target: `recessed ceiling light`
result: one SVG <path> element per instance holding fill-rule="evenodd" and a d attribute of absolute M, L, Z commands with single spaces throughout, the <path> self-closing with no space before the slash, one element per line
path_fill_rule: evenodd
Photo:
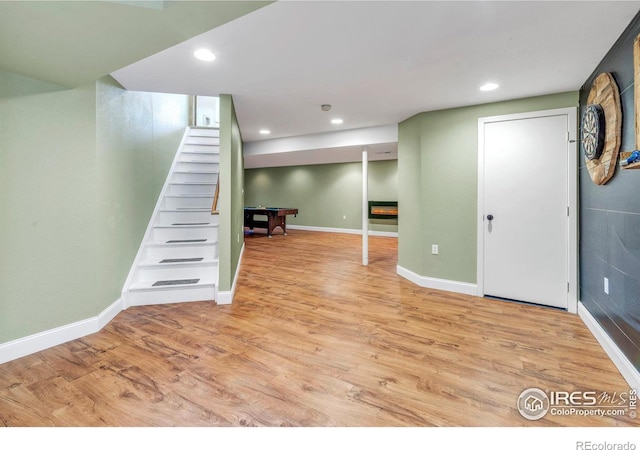
<path fill-rule="evenodd" d="M 194 55 L 197 59 L 208 62 L 213 61 L 217 58 L 215 56 L 210 50 L 202 48 L 194 52 Z"/>
<path fill-rule="evenodd" d="M 258 132 L 261 133 L 259 134 L 266 135 L 270 134 L 270 130 L 266 129 L 262 129 Z"/>
<path fill-rule="evenodd" d="M 499 86 L 498 84 L 489 82 L 483 85 L 480 88 L 481 91 L 489 91 L 497 89 Z"/>
<path fill-rule="evenodd" d="M 335 125 L 341 124 L 343 123 L 343 119 L 337 118 L 333 119 L 331 121 L 332 124 L 337 124 Z"/>

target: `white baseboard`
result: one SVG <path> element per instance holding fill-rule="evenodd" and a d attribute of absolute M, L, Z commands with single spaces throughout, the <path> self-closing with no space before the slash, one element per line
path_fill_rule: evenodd
<path fill-rule="evenodd" d="M 299 225 L 287 225 L 287 229 L 293 229 L 309 231 L 340 233 L 362 235 L 362 229 L 349 229 L 343 228 L 323 227 L 309 226 Z M 393 232 L 375 231 L 369 230 L 367 235 L 373 236 L 394 237 L 398 238 L 398 232 Z"/>
<path fill-rule="evenodd" d="M 97 316 L 66 325 L 11 341 L 0 345 L 0 364 L 26 356 L 97 332 L 101 329 L 123 309 L 122 299 L 118 299 Z"/>
<path fill-rule="evenodd" d="M 98 320 L 98 331 L 108 324 L 112 320 L 116 317 L 118 313 L 125 309 L 124 307 L 122 299 L 118 299 L 97 316 Z"/>
<path fill-rule="evenodd" d="M 640 373 L 626 357 L 615 343 L 601 326 L 582 303 L 578 301 L 578 314 L 620 372 L 631 388 L 640 391 Z"/>
<path fill-rule="evenodd" d="M 419 275 L 409 270 L 398 265 L 397 268 L 397 274 L 416 284 L 421 287 L 459 293 L 476 296 L 477 294 L 477 285 L 475 284 L 457 281 L 442 279 L 428 277 Z"/>
<path fill-rule="evenodd" d="M 238 263 L 234 277 L 233 283 L 230 291 L 217 291 L 216 302 L 219 305 L 225 305 L 232 304 L 235 293 L 238 278 L 245 248 L 245 246 L 243 243 L 241 250 L 238 261 Z"/>

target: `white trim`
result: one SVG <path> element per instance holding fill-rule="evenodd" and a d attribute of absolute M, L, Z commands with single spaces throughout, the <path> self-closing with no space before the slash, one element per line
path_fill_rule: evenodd
<path fill-rule="evenodd" d="M 477 162 L 478 166 L 477 181 L 477 222 L 476 226 L 477 240 L 477 253 L 476 251 L 477 261 L 476 268 L 477 273 L 476 277 L 477 289 L 476 295 L 480 297 L 484 297 L 484 210 L 484 190 L 485 180 L 484 171 L 485 149 L 484 143 L 485 139 L 484 133 L 485 123 L 483 119 L 479 117 L 478 122 L 478 158 Z"/>
<path fill-rule="evenodd" d="M 399 265 L 397 267 L 397 274 L 421 287 L 452 292 L 465 294 L 475 296 L 477 291 L 477 285 L 475 284 L 451 280 L 433 278 L 419 275 Z"/>
<path fill-rule="evenodd" d="M 121 299 L 118 299 L 97 316 L 65 325 L 11 341 L 0 345 L 0 364 L 4 363 L 41 351 L 97 332 L 101 329 L 123 309 L 123 303 Z"/>
<path fill-rule="evenodd" d="M 221 305 L 225 305 L 232 304 L 236 289 L 237 285 L 238 278 L 245 248 L 245 244 L 243 243 L 239 257 L 238 262 L 231 289 L 230 291 L 218 291 L 216 297 L 216 304 Z"/>
<path fill-rule="evenodd" d="M 578 306 L 578 290 L 579 286 L 578 275 L 578 179 L 577 174 L 578 170 L 577 123 L 577 107 L 563 108 L 506 115 L 478 118 L 478 175 L 477 196 L 477 289 L 475 296 L 484 297 L 484 178 L 484 127 L 486 123 L 563 115 L 567 116 L 569 134 L 567 139 L 568 163 L 567 186 L 569 214 L 567 225 L 568 229 L 568 279 L 569 285 L 567 297 L 567 311 L 576 314 Z"/>
<path fill-rule="evenodd" d="M 626 357 L 611 338 L 586 308 L 580 301 L 578 304 L 578 314 L 615 365 L 632 389 L 640 390 L 640 373 Z"/>
<path fill-rule="evenodd" d="M 364 145 L 362 152 L 362 234 L 362 264 L 367 266 L 369 261 L 368 257 L 369 253 L 368 246 L 369 229 L 368 212 L 368 147 Z"/>
<path fill-rule="evenodd" d="M 113 303 L 109 306 L 97 316 L 98 322 L 98 330 L 97 331 L 101 329 L 117 316 L 118 313 L 124 309 L 122 299 L 120 298 Z"/>
<path fill-rule="evenodd" d="M 569 282 L 568 303 L 567 308 L 568 312 L 578 314 L 579 284 L 579 277 L 578 273 L 579 269 L 578 230 L 579 230 L 578 221 L 579 180 L 578 182 L 579 163 L 578 160 L 578 115 L 577 108 L 567 108 L 569 134 L 568 141 L 568 168 L 569 170 L 567 182 L 569 196 L 568 201 L 569 212 L 568 231 L 569 246 L 568 253 L 568 272 Z"/>
<path fill-rule="evenodd" d="M 287 225 L 287 229 L 294 229 L 308 231 L 339 233 L 362 235 L 362 230 L 341 228 L 325 227 L 308 226 L 300 225 Z M 376 231 L 369 230 L 368 235 L 371 236 L 398 237 L 398 232 L 394 232 Z"/>

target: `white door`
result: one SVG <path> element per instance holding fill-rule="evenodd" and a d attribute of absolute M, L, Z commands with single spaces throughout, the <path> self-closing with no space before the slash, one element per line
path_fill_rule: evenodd
<path fill-rule="evenodd" d="M 568 134 L 569 126 L 567 114 L 545 116 L 488 122 L 483 123 L 484 152 L 479 153 L 484 160 L 483 186 L 478 190 L 483 192 L 482 231 L 483 246 L 482 265 L 484 295 L 505 298 L 567 309 L 568 299 L 568 229 Z"/>

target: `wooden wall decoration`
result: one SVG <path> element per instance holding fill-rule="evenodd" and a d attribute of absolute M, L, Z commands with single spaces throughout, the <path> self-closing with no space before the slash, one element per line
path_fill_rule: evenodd
<path fill-rule="evenodd" d="M 633 63 L 634 73 L 634 98 L 635 120 L 635 149 L 638 150 L 640 145 L 640 35 L 638 35 L 634 41 L 633 51 L 634 59 Z M 622 166 L 623 169 L 640 169 L 640 161 Z M 621 161 L 630 157 L 633 152 L 621 152 L 620 157 Z"/>
<path fill-rule="evenodd" d="M 586 108 L 583 117 L 583 122 L 588 121 L 587 113 L 593 114 L 602 111 L 605 125 L 602 150 L 599 156 L 594 152 L 585 153 L 586 165 L 592 181 L 598 185 L 602 185 L 609 181 L 615 172 L 621 141 L 622 113 L 619 92 L 616 82 L 610 73 L 601 73 L 593 82 L 587 101 L 588 106 L 599 104 L 599 108 Z M 587 146 L 592 145 L 593 133 L 585 132 L 584 122 L 582 125 L 582 138 L 583 150 Z"/>

